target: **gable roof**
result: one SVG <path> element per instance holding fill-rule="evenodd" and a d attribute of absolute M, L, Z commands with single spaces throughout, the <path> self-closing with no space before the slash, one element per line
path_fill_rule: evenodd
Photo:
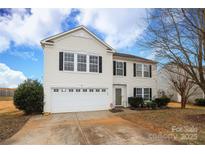
<path fill-rule="evenodd" d="M 53 40 L 57 38 L 62 37 L 73 32 L 83 29 L 84 30 L 92 36 L 99 42 L 105 46 L 106 46 L 110 53 L 111 52 L 112 52 L 114 57 L 125 58 L 123 59 L 130 60 L 135 60 L 143 62 L 153 63 L 157 63 L 158 62 L 148 59 L 144 58 L 129 54 L 122 53 L 116 52 L 116 50 L 114 49 L 108 44 L 102 40 L 98 38 L 95 34 L 89 31 L 85 26 L 81 25 L 73 29 L 57 34 L 44 39 L 40 41 L 40 42 L 42 46 L 47 45 L 54 45 L 54 41 Z"/>
<path fill-rule="evenodd" d="M 157 62 L 152 60 L 140 57 L 130 54 L 128 54 L 122 53 L 117 52 L 113 53 L 113 56 L 116 57 L 125 58 L 127 60 L 135 60 L 143 62 L 153 63 L 157 63 Z"/>
<path fill-rule="evenodd" d="M 53 39 L 55 39 L 66 35 L 76 31 L 82 29 L 84 30 L 92 36 L 99 42 L 108 48 L 109 51 L 110 49 L 110 52 L 114 52 L 115 50 L 109 45 L 105 42 L 100 39 L 93 33 L 88 30 L 85 26 L 81 25 L 77 27 L 68 31 L 63 32 L 49 37 L 44 39 L 40 41 L 41 45 L 53 45 L 54 41 L 53 43 Z"/>

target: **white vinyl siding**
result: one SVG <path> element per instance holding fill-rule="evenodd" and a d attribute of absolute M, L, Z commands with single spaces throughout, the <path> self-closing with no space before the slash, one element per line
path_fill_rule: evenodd
<path fill-rule="evenodd" d="M 117 62 L 116 60 L 116 75 L 123 76 L 124 71 L 123 62 Z"/>
<path fill-rule="evenodd" d="M 64 70 L 69 71 L 74 71 L 74 54 L 72 53 L 64 53 L 64 65 L 63 63 L 64 67 Z"/>
<path fill-rule="evenodd" d="M 99 61 L 98 56 L 89 56 L 89 71 L 92 72 L 98 72 L 99 65 Z"/>
<path fill-rule="evenodd" d="M 87 63 L 86 65 L 87 61 L 87 56 L 83 54 L 78 54 L 77 57 L 77 71 L 86 72 L 86 68 L 87 66 L 86 67 Z"/>

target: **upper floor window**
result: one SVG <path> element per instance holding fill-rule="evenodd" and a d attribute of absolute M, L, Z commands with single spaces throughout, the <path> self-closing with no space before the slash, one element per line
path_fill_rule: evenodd
<path fill-rule="evenodd" d="M 142 77 L 142 64 L 136 64 L 136 74 L 138 77 Z"/>
<path fill-rule="evenodd" d="M 144 77 L 150 77 L 150 74 L 149 65 L 144 65 Z"/>
<path fill-rule="evenodd" d="M 152 65 L 146 64 L 138 64 L 134 63 L 133 67 L 134 69 L 134 73 L 133 74 L 135 78 L 135 76 L 140 77 L 150 77 L 151 79 L 152 75 Z"/>
<path fill-rule="evenodd" d="M 86 67 L 87 59 L 86 58 L 87 56 L 83 54 L 78 54 L 77 57 L 77 71 L 87 72 L 86 71 Z"/>
<path fill-rule="evenodd" d="M 82 72 L 93 72 L 102 73 L 102 56 L 97 56 L 85 54 L 80 53 L 64 52 L 59 52 L 59 71 L 65 71 Z"/>
<path fill-rule="evenodd" d="M 123 76 L 123 62 L 116 62 L 116 75 L 118 75 Z"/>
<path fill-rule="evenodd" d="M 98 56 L 89 56 L 89 63 L 90 67 L 89 65 L 89 71 L 92 72 L 98 72 L 98 68 L 99 68 L 98 64 L 99 64 L 98 60 Z"/>
<path fill-rule="evenodd" d="M 64 70 L 69 71 L 74 71 L 74 54 L 72 53 L 64 53 Z"/>

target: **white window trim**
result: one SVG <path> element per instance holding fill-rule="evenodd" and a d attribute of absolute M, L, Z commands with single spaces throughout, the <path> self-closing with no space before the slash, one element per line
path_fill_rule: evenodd
<path fill-rule="evenodd" d="M 144 65 L 140 63 L 136 63 L 136 77 L 140 77 L 139 78 L 143 77 L 143 75 Z M 142 74 L 141 76 L 137 76 L 137 65 L 141 65 L 142 69 L 141 68 Z"/>
<path fill-rule="evenodd" d="M 148 78 L 150 78 L 150 70 L 149 69 L 150 65 L 148 64 L 143 64 L 143 73 L 143 77 Z M 148 67 L 148 72 L 148 76 L 144 76 L 144 72 L 147 72 L 147 71 L 145 71 L 144 67 L 145 68 L 144 66 L 147 65 Z"/>
<path fill-rule="evenodd" d="M 146 88 L 136 87 L 135 86 L 136 90 L 136 94 L 135 98 L 137 95 L 137 88 L 143 89 L 142 90 L 142 97 L 144 100 L 144 89 L 147 88 L 149 89 L 149 98 L 150 96 L 150 89 L 151 89 L 153 88 L 144 87 Z"/>
<path fill-rule="evenodd" d="M 142 89 L 142 98 L 144 98 L 144 88 L 142 88 L 136 87 L 136 98 L 137 96 L 137 89 Z"/>
<path fill-rule="evenodd" d="M 115 72 L 116 76 L 124 76 L 124 61 L 116 61 Z M 122 63 L 122 75 L 118 75 L 117 72 L 117 64 L 118 62 Z"/>
<path fill-rule="evenodd" d="M 96 55 L 88 55 L 89 59 L 88 59 L 88 64 L 89 66 L 88 66 L 88 69 L 89 69 L 88 72 L 90 72 L 90 73 L 99 73 L 99 56 Z M 97 72 L 90 72 L 90 56 L 94 56 L 97 57 L 97 64 L 94 64 L 94 65 L 97 65 Z M 92 64 L 93 64 L 93 63 Z"/>
<path fill-rule="evenodd" d="M 63 52 L 63 71 L 68 72 L 74 72 L 75 71 L 75 53 L 71 52 Z M 65 64 L 64 66 L 65 61 L 64 57 L 65 59 L 65 53 L 67 53 L 74 54 L 74 63 L 73 61 L 74 65 L 74 70 L 73 71 L 69 70 L 65 70 Z"/>
<path fill-rule="evenodd" d="M 74 54 L 74 71 L 66 70 L 64 70 L 64 56 L 63 59 L 63 71 L 61 72 L 70 73 L 86 73 L 99 75 L 102 73 L 99 73 L 99 57 L 100 55 L 96 53 L 92 52 L 84 52 L 80 51 L 68 50 L 61 50 L 63 53 L 63 57 L 65 53 L 70 53 Z M 77 70 L 77 55 L 80 54 L 86 55 L 86 61 L 87 59 L 86 64 L 86 72 L 80 71 Z M 90 72 L 89 69 L 90 69 L 89 66 L 89 56 L 97 56 L 98 58 L 98 72 Z"/>
<path fill-rule="evenodd" d="M 150 98 L 150 88 L 143 88 L 143 99 L 145 95 L 144 90 L 145 89 L 149 89 L 148 96 L 149 94 L 149 98 L 148 101 Z"/>
<path fill-rule="evenodd" d="M 88 58 L 87 60 L 88 56 L 87 54 L 76 54 L 77 60 L 77 72 L 87 72 L 88 69 L 86 68 L 88 68 L 87 64 L 88 62 Z M 78 71 L 78 64 L 85 64 L 86 65 L 85 69 L 87 70 L 84 71 Z M 78 62 L 78 55 L 81 55 L 86 57 L 86 62 L 85 63 L 83 62 Z"/>
<path fill-rule="evenodd" d="M 147 78 L 145 79 L 150 78 L 150 73 L 151 73 L 149 69 L 149 68 L 151 64 L 146 64 L 140 63 L 136 63 L 136 77 L 139 78 Z M 137 64 L 141 64 L 142 66 L 142 76 L 137 76 Z M 144 65 L 148 65 L 148 71 L 149 73 L 148 77 L 144 76 Z"/>

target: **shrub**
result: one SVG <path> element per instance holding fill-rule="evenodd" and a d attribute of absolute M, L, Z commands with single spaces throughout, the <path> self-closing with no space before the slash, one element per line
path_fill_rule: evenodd
<path fill-rule="evenodd" d="M 34 80 L 28 79 L 18 86 L 19 87 L 15 90 L 14 97 L 14 104 L 18 109 L 23 111 L 27 114 L 36 113 L 42 113 L 43 111 L 43 100 L 44 96 L 43 91 L 43 87 L 41 83 L 36 80 Z"/>
<path fill-rule="evenodd" d="M 148 108 L 155 109 L 157 108 L 157 103 L 154 101 L 146 101 L 146 104 Z"/>
<path fill-rule="evenodd" d="M 129 105 L 132 107 L 136 108 L 143 107 L 144 102 L 143 99 L 144 98 L 134 97 L 129 97 L 128 100 Z"/>
<path fill-rule="evenodd" d="M 203 106 L 205 106 L 205 99 L 203 98 L 197 98 L 199 99 L 195 99 L 195 101 L 194 105 Z"/>
<path fill-rule="evenodd" d="M 161 98 L 157 98 L 153 101 L 157 104 L 158 107 L 162 107 L 167 106 L 167 105 L 170 101 L 170 98 L 166 97 L 159 97 Z"/>

